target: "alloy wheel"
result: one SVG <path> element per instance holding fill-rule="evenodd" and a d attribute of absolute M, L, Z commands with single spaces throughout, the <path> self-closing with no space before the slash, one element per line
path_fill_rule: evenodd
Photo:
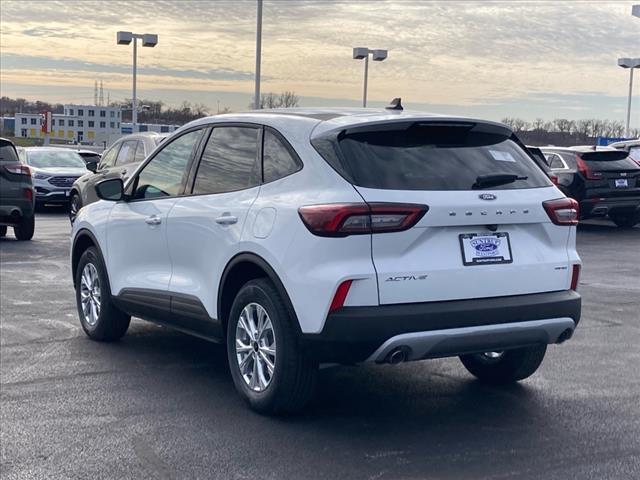
<path fill-rule="evenodd" d="M 100 283 L 96 267 L 91 263 L 87 263 L 84 267 L 82 272 L 80 286 L 80 298 L 83 316 L 86 323 L 90 326 L 95 326 L 98 320 L 100 314 L 101 300 L 101 294 Z"/>
<path fill-rule="evenodd" d="M 236 329 L 235 340 L 236 358 L 242 377 L 249 388 L 256 392 L 262 392 L 268 387 L 274 375 L 276 360 L 276 341 L 273 325 L 265 309 L 257 303 L 250 303 L 245 306 L 240 315 Z"/>

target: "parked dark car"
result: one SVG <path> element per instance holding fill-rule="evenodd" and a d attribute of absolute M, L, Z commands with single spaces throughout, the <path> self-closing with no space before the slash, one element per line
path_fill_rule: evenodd
<path fill-rule="evenodd" d="M 99 200 L 95 192 L 95 184 L 103 180 L 119 177 L 126 181 L 139 165 L 162 141 L 167 135 L 154 132 L 142 132 L 125 136 L 119 139 L 104 152 L 96 168 L 88 168 L 94 173 L 88 173 L 77 179 L 71 187 L 69 217 L 72 224 L 81 207 Z"/>
<path fill-rule="evenodd" d="M 607 147 L 584 146 L 567 148 L 557 147 L 541 147 L 553 174 L 558 177 L 558 187 L 568 196 L 580 202 L 581 219 L 608 216 L 618 227 L 632 227 L 640 222 L 640 166 L 628 157 L 628 151 Z"/>
<path fill-rule="evenodd" d="M 34 208 L 34 192 L 30 168 L 21 162 L 14 144 L 6 139 L 0 137 L 0 237 L 6 236 L 8 226 L 13 227 L 15 236 L 19 240 L 29 240 L 33 237 L 35 225 Z"/>

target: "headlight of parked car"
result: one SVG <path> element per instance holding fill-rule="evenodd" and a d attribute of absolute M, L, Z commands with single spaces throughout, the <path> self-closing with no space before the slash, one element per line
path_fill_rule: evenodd
<path fill-rule="evenodd" d="M 50 177 L 50 175 L 43 173 L 37 172 L 33 172 L 32 175 L 33 178 L 36 179 L 42 180 L 46 179 Z"/>

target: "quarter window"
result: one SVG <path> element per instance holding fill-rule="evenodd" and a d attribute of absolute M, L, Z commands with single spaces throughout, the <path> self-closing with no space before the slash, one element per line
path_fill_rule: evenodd
<path fill-rule="evenodd" d="M 185 134 L 165 146 L 161 151 L 156 154 L 140 173 L 134 185 L 135 189 L 133 193 L 133 199 L 152 199 L 178 195 L 181 190 L 185 176 L 187 166 L 194 147 L 200 138 L 203 130 L 197 130 Z"/>
<path fill-rule="evenodd" d="M 138 140 L 137 144 L 137 148 L 136 148 L 134 161 L 137 162 L 141 162 L 145 159 L 144 143 Z"/>
<path fill-rule="evenodd" d="M 286 176 L 299 170 L 300 165 L 287 148 L 277 136 L 269 130 L 265 130 L 264 136 L 263 153 L 263 168 L 264 182 L 267 183 Z"/>
<path fill-rule="evenodd" d="M 249 188 L 259 184 L 259 166 L 257 161 L 259 129 L 246 127 L 218 127 L 213 130 L 203 154 L 197 173 L 193 190 L 193 194 L 210 194 L 234 191 Z"/>

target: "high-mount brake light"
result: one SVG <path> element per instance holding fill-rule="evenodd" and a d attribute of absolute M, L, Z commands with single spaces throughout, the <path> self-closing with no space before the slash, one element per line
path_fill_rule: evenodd
<path fill-rule="evenodd" d="M 559 199 L 551 200 L 543 202 L 543 206 L 552 222 L 557 225 L 577 225 L 579 220 L 579 205 L 576 200 L 569 198 L 561 198 Z"/>
<path fill-rule="evenodd" d="M 598 172 L 593 172 L 586 163 L 581 157 L 580 155 L 576 155 L 576 162 L 578 170 L 586 179 L 591 180 L 597 180 L 602 178 L 602 173 Z"/>
<path fill-rule="evenodd" d="M 390 203 L 353 203 L 349 204 L 328 204 L 304 206 L 299 208 L 299 214 L 304 224 L 313 235 L 328 237 L 343 237 L 356 234 L 385 233 L 404 231 L 414 226 L 424 215 L 428 210 L 428 206 L 420 204 Z"/>

